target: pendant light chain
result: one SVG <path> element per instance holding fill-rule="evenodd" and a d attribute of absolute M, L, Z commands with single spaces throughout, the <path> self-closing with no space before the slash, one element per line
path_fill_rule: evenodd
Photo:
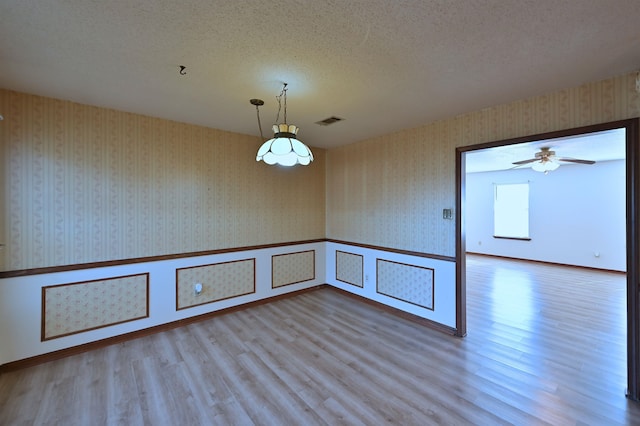
<path fill-rule="evenodd" d="M 284 123 L 287 124 L 287 83 L 284 83 L 283 91 L 284 95 Z"/>
<path fill-rule="evenodd" d="M 276 118 L 275 123 L 279 123 L 279 118 L 282 107 L 282 99 L 284 96 L 284 122 L 286 125 L 287 121 L 287 103 L 286 101 L 287 83 L 284 83 L 284 85 L 282 89 L 280 94 L 276 96 L 276 97 L 278 104 L 278 110 Z"/>

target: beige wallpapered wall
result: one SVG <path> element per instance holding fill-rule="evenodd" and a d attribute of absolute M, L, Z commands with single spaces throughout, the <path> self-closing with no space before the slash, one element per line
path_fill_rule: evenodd
<path fill-rule="evenodd" d="M 53 99 L 0 90 L 0 107 L 5 118 L 0 127 L 0 196 L 3 206 L 0 210 L 0 271 L 198 251 L 328 237 L 328 238 L 450 256 L 455 255 L 455 222 L 442 219 L 442 209 L 455 206 L 455 147 L 469 145 L 640 116 L 640 94 L 636 93 L 634 73 L 513 103 L 490 108 L 328 151 L 313 149 L 316 160 L 310 168 L 276 169 L 254 161 L 259 141 L 253 137 Z M 325 156 L 326 160 L 326 199 L 318 194 L 325 194 Z"/>
<path fill-rule="evenodd" d="M 315 161 L 311 166 L 288 169 L 271 167 L 255 161 L 255 154 L 261 142 L 255 137 L 32 95 L 0 90 L 0 110 L 5 117 L 0 126 L 0 243 L 5 245 L 0 252 L 0 271 L 143 257 L 321 238 L 325 235 L 325 155 L 323 150 L 314 148 Z"/>
<path fill-rule="evenodd" d="M 329 150 L 327 154 L 327 238 L 449 256 L 455 256 L 455 221 L 442 219 L 442 209 L 455 207 L 455 147 L 465 146 L 624 119 L 640 116 L 640 95 L 635 89 L 635 73 L 530 99 L 485 109 L 439 122 L 342 147 Z"/>

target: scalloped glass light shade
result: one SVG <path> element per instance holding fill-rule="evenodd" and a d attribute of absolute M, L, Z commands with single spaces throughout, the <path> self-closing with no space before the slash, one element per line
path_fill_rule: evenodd
<path fill-rule="evenodd" d="M 279 125 L 273 125 L 274 137 L 263 144 L 258 151 L 256 161 L 263 161 L 270 165 L 277 164 L 285 166 L 293 166 L 297 164 L 306 165 L 310 164 L 313 160 L 313 155 L 310 149 L 303 143 L 296 138 L 297 133 L 299 129 L 294 125 L 281 124 Z"/>

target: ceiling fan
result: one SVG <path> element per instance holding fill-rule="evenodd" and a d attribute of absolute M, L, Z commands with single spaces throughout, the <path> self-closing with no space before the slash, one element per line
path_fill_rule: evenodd
<path fill-rule="evenodd" d="M 596 161 L 570 158 L 557 158 L 554 150 L 553 152 L 550 147 L 542 147 L 540 151 L 535 153 L 534 158 L 511 163 L 517 167 L 526 164 L 532 163 L 532 169 L 536 171 L 547 173 L 556 169 L 560 166 L 560 162 L 563 162 L 592 165 Z"/>

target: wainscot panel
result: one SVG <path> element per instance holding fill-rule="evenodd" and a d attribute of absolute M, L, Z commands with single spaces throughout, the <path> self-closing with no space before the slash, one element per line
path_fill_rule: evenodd
<path fill-rule="evenodd" d="M 379 294 L 395 298 L 433 311 L 434 309 L 434 295 L 435 291 L 434 278 L 434 269 L 381 259 L 377 259 L 376 264 L 376 290 Z"/>
<path fill-rule="evenodd" d="M 128 276 L 48 286 L 42 287 L 42 341 L 73 334 L 144 318 L 149 317 L 149 273 Z"/>
<path fill-rule="evenodd" d="M 0 371 L 3 365 L 33 358 L 55 357 L 55 352 L 64 352 L 94 342 L 168 325 L 231 308 L 311 288 L 326 283 L 325 268 L 325 241 L 284 244 L 189 257 L 179 257 L 146 262 L 139 259 L 131 263 L 0 278 Z M 295 262 L 278 264 L 279 273 L 287 284 L 279 287 L 272 287 L 272 258 L 283 254 Z M 87 302 L 90 298 L 92 303 L 82 307 L 85 311 L 97 310 L 95 319 L 91 314 L 74 314 L 72 304 Z M 195 296 L 194 278 L 202 284 L 201 296 Z M 228 278 L 232 275 L 239 277 L 239 282 L 230 286 Z M 69 309 L 69 323 L 58 314 Z M 300 267 L 304 274 L 286 271 L 289 266 L 295 269 Z M 188 276 L 190 272 L 205 272 L 202 277 Z M 183 295 L 179 300 L 179 293 L 183 290 L 194 295 Z M 132 291 L 130 301 L 126 293 Z M 208 303 L 200 303 L 200 297 Z M 219 271 L 225 278 L 220 279 Z"/>
<path fill-rule="evenodd" d="M 362 255 L 336 250 L 336 263 L 335 274 L 336 280 L 362 288 L 364 285 L 364 258 Z"/>
<path fill-rule="evenodd" d="M 281 254 L 272 256 L 272 288 L 276 288 L 298 283 L 314 280 L 315 276 L 315 251 L 309 251 Z"/>
<path fill-rule="evenodd" d="M 208 265 L 202 265 L 186 268 L 176 269 L 176 291 L 177 295 L 176 308 L 178 310 L 249 294 L 256 292 L 255 278 L 255 259 L 244 259 L 235 261 L 219 263 Z"/>
<path fill-rule="evenodd" d="M 327 254 L 327 283 L 337 288 L 399 310 L 428 320 L 437 328 L 451 333 L 455 332 L 455 259 L 449 259 L 442 256 L 431 256 L 427 254 L 409 252 L 340 241 L 328 241 L 326 246 Z M 359 275 L 357 263 L 359 258 L 362 265 L 361 269 L 363 277 L 362 286 L 357 285 Z"/>

